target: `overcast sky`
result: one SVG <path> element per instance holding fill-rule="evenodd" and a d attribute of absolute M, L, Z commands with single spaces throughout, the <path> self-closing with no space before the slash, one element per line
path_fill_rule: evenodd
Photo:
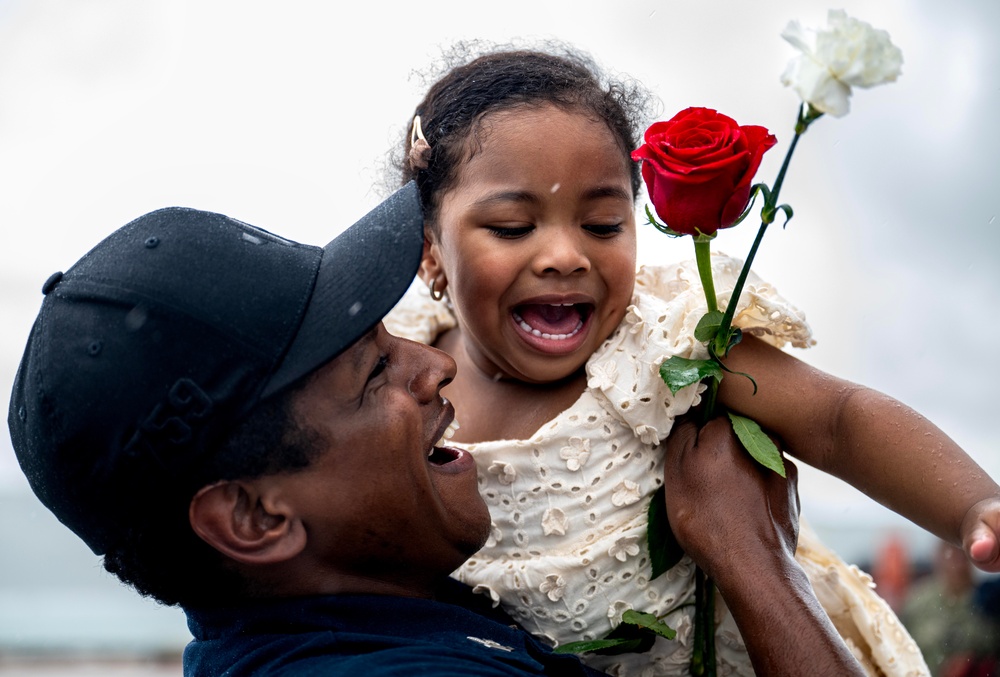
<path fill-rule="evenodd" d="M 994 388 L 1000 378 L 993 351 L 999 331 L 995 302 L 1000 286 L 997 264 L 1000 200 L 1000 46 L 1000 5 L 994 0 L 854 0 L 833 5 L 810 0 L 531 1 L 402 3 L 336 3 L 328 2 L 229 0 L 0 0 L 0 325 L 0 402 L 5 413 L 11 383 L 48 274 L 67 268 L 101 238 L 138 215 L 171 204 L 219 211 L 300 241 L 323 244 L 379 201 L 380 168 L 387 150 L 398 142 L 422 90 L 419 74 L 455 39 L 561 38 L 591 53 L 605 68 L 641 79 L 662 101 L 662 118 L 691 105 L 714 107 L 743 123 L 767 126 L 779 138 L 757 177 L 771 184 L 790 137 L 798 100 L 778 79 L 794 50 L 778 36 L 790 18 L 818 26 L 832 6 L 887 30 L 904 54 L 903 75 L 896 84 L 855 92 L 849 116 L 816 122 L 800 143 L 781 197 L 797 214 L 787 229 L 769 232 L 755 268 L 805 311 L 819 344 L 797 355 L 818 367 L 887 392 L 923 412 L 956 439 L 995 477 L 1000 477 Z M 867 498 L 807 471 L 801 485 L 815 521 L 859 521 L 878 513 Z M 640 262 L 664 262 L 692 256 L 689 240 L 675 242 L 644 228 L 640 235 Z M 18 492 L 25 487 L 5 433 L 0 436 L 0 486 Z M 714 248 L 744 257 L 756 227 L 749 222 L 718 237 Z"/>

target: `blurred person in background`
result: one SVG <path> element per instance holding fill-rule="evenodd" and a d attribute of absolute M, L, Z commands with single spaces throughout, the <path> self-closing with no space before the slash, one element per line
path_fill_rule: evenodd
<path fill-rule="evenodd" d="M 901 619 L 922 651 L 934 677 L 982 677 L 1000 674 L 1000 623 L 997 614 L 991 617 L 982 606 L 975 603 L 977 589 L 973 568 L 960 549 L 941 540 L 934 551 L 931 575 L 914 584 L 902 610 Z"/>
<path fill-rule="evenodd" d="M 879 594 L 898 615 L 907 597 L 912 579 L 912 569 L 909 555 L 904 542 L 898 534 L 890 534 L 880 547 L 875 559 L 871 573 L 876 583 Z"/>

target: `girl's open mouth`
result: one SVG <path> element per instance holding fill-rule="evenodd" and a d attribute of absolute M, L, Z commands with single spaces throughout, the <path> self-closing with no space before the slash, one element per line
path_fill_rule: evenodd
<path fill-rule="evenodd" d="M 514 308 L 511 314 L 514 323 L 520 335 L 531 345 L 537 349 L 547 353 L 561 353 L 574 351 L 584 339 L 594 307 L 589 303 L 541 304 L 522 304 Z"/>

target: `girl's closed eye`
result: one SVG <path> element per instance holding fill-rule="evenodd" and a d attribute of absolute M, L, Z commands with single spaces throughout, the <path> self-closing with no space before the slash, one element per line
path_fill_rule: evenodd
<path fill-rule="evenodd" d="M 614 224 L 589 224 L 583 226 L 585 230 L 598 237 L 603 238 L 609 238 L 622 233 L 624 228 L 622 223 L 618 223 Z"/>
<path fill-rule="evenodd" d="M 503 239 L 516 239 L 524 236 L 530 233 L 535 227 L 531 225 L 513 226 L 487 225 L 486 228 L 493 236 Z"/>

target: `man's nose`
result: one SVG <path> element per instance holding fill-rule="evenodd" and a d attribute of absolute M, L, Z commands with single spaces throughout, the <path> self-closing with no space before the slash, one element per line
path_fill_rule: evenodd
<path fill-rule="evenodd" d="M 437 398 L 441 390 L 453 380 L 457 372 L 457 366 L 455 362 L 449 355 L 435 348 L 414 342 L 410 342 L 408 353 L 403 359 L 409 360 L 414 367 L 414 372 L 409 382 L 409 391 L 419 403 L 429 403 Z"/>

